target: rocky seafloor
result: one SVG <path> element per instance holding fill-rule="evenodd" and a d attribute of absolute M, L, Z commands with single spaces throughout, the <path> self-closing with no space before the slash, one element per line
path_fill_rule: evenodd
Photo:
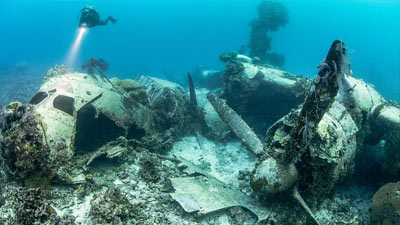
<path fill-rule="evenodd" d="M 99 160 L 91 165 L 86 176 L 89 178 L 86 184 L 71 186 L 56 185 L 46 187 L 44 182 L 41 193 L 34 192 L 35 188 L 23 187 L 14 182 L 2 182 L 2 196 L 0 213 L 2 224 L 131 224 L 200 224 L 229 225 L 252 224 L 257 223 L 257 217 L 245 208 L 235 207 L 205 215 L 198 215 L 194 213 L 187 213 L 171 197 L 169 193 L 173 192 L 168 179 L 174 177 L 185 177 L 189 176 L 184 170 L 186 166 L 161 158 L 144 150 L 131 153 L 129 159 L 125 159 L 121 162 L 105 160 Z M 176 143 L 170 153 L 187 159 L 233 187 L 252 195 L 248 177 L 252 167 L 255 163 L 255 159 L 248 155 L 239 142 L 217 144 L 203 138 L 205 148 L 201 151 L 195 136 L 189 136 Z M 316 215 L 323 224 L 369 224 L 369 210 L 373 193 L 371 190 L 363 190 L 349 184 L 339 188 L 316 209 Z M 294 202 L 288 202 L 283 206 L 278 206 L 274 210 L 274 219 L 259 222 L 259 224 L 312 224 L 303 210 Z M 33 205 L 21 204 L 21 199 L 31 195 Z M 267 200 L 263 203 L 268 206 L 275 203 Z M 49 219 L 54 216 L 58 218 Z"/>

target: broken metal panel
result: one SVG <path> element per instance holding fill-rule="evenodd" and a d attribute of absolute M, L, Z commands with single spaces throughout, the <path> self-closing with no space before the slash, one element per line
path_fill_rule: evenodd
<path fill-rule="evenodd" d="M 200 211 L 201 207 L 200 207 L 192 196 L 188 194 L 174 193 L 171 194 L 171 195 L 173 199 L 179 203 L 185 211 L 190 213 Z"/>
<path fill-rule="evenodd" d="M 266 207 L 261 205 L 258 201 L 239 191 L 232 189 L 222 182 L 212 178 L 213 177 L 196 176 L 198 177 L 175 178 L 171 178 L 171 182 L 176 192 L 171 193 L 171 197 L 179 203 L 186 212 L 197 212 L 200 214 L 205 214 L 232 207 L 239 206 L 246 208 L 255 214 L 260 221 L 267 219 L 272 214 Z"/>
<path fill-rule="evenodd" d="M 180 96 L 185 96 L 186 98 L 186 93 L 185 91 L 180 85 L 164 80 L 148 76 L 146 76 L 140 75 L 136 80 L 138 83 L 146 89 L 149 98 L 150 106 L 154 106 L 165 100 L 165 96 L 170 95 L 180 98 L 182 97 Z M 177 101 L 176 104 L 180 104 Z"/>
<path fill-rule="evenodd" d="M 79 168 L 75 169 L 70 173 L 70 182 L 73 184 L 79 184 L 84 183 L 86 179 L 85 174 L 84 174 L 82 169 L 77 169 Z"/>
<path fill-rule="evenodd" d="M 117 157 L 118 157 L 123 154 L 126 150 L 127 149 L 120 146 L 116 146 L 112 147 L 113 148 L 107 150 L 106 153 L 106 157 L 111 159 Z"/>
<path fill-rule="evenodd" d="M 171 197 L 179 203 L 186 212 L 197 212 L 201 214 L 205 214 L 220 210 L 221 210 L 236 206 L 240 206 L 248 209 L 256 215 L 259 221 L 267 219 L 271 214 L 267 207 L 261 204 L 258 200 L 230 187 L 225 183 L 221 181 L 209 174 L 201 168 L 186 160 L 180 157 L 177 158 L 180 163 L 186 167 L 183 171 L 192 177 L 171 178 L 171 183 L 175 190 L 175 192 L 171 193 Z"/>
<path fill-rule="evenodd" d="M 154 121 L 155 129 L 161 132 L 173 128 L 177 131 L 186 132 L 188 123 L 193 122 L 185 119 L 188 115 L 189 109 L 189 100 L 187 95 L 184 89 L 179 85 L 171 82 L 156 78 L 147 76 L 139 76 L 136 80 L 146 91 L 149 100 L 150 108 L 155 112 Z"/>
<path fill-rule="evenodd" d="M 99 148 L 94 152 L 89 153 L 90 157 L 87 158 L 84 163 L 83 167 L 86 168 L 97 158 L 103 155 L 107 156 L 105 157 L 111 159 L 119 157 L 123 155 L 128 151 L 129 151 L 127 147 L 126 148 L 127 141 L 128 140 L 122 137 L 121 137 L 116 140 L 108 143 Z"/>

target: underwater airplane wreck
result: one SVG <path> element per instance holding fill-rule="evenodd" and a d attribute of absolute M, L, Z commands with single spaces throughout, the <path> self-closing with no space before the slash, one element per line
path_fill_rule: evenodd
<path fill-rule="evenodd" d="M 1 224 L 370 224 L 398 224 L 400 208 L 398 193 L 400 189 L 399 176 L 400 104 L 386 100 L 369 84 L 354 78 L 346 54 L 346 45 L 337 39 L 332 44 L 325 58 L 318 67 L 319 71 L 313 80 L 262 64 L 257 60 L 235 53 L 224 54 L 226 69 L 223 73 L 202 71 L 194 76 L 188 75 L 189 91 L 173 82 L 142 75 L 133 80 L 108 79 L 105 74 L 106 66 L 102 60 L 91 59 L 84 67 L 89 73 L 76 73 L 59 66 L 50 70 L 39 90 L 27 105 L 16 102 L 10 103 L 1 116 L 0 144 L 2 164 L 1 177 Z M 356 156 L 366 149 L 379 145 L 384 139 L 382 162 L 382 183 L 387 183 L 370 199 L 354 196 L 345 191 L 332 199 L 331 194 L 354 172 Z M 220 77 L 221 86 L 212 90 L 195 88 L 192 80 L 200 79 L 204 83 L 217 81 Z M 364 206 L 372 200 L 370 209 Z"/>

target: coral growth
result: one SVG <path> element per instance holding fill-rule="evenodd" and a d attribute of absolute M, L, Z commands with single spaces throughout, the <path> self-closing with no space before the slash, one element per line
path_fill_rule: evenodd
<path fill-rule="evenodd" d="M 7 111 L 0 118 L 2 122 L 2 129 L 0 137 L 0 156 L 4 166 L 11 179 L 24 181 L 27 186 L 38 187 L 48 187 L 51 180 L 62 175 L 59 169 L 62 167 L 66 167 L 70 166 L 69 157 L 65 155 L 66 151 L 60 151 L 56 148 L 52 150 L 48 145 L 46 136 L 43 134 L 46 128 L 30 106 L 23 105 L 19 103 L 12 103 L 7 107 Z"/>
<path fill-rule="evenodd" d="M 400 224 L 400 183 L 398 182 L 396 183 L 389 183 L 385 185 L 378 190 L 374 196 L 372 200 L 371 215 L 371 224 L 381 225 Z"/>
<path fill-rule="evenodd" d="M 18 109 L 22 107 L 21 105 L 17 104 L 16 110 L 12 117 L 18 119 L 7 123 L 7 113 L 6 114 L 6 118 L 2 120 L 6 122 L 3 131 L 3 136 L 1 141 L 2 145 L 1 152 L 1 156 L 6 163 L 9 173 L 18 178 L 26 178 L 31 173 L 37 170 L 45 172 L 49 172 L 52 165 L 46 160 L 49 158 L 50 150 L 44 142 L 43 134 L 40 129 L 40 123 L 34 114 L 31 108 L 25 107 L 23 114 L 19 115 Z M 18 116 L 14 116 L 16 112 Z M 13 107 L 11 104 L 9 108 Z"/>
<path fill-rule="evenodd" d="M 174 129 L 171 129 L 164 132 L 160 133 L 155 132 L 148 135 L 146 135 L 136 142 L 134 146 L 138 149 L 145 149 L 151 152 L 159 154 L 163 154 L 170 150 L 172 147 L 174 141 L 173 130 Z"/>
<path fill-rule="evenodd" d="M 64 221 L 56 214 L 55 210 L 51 205 L 49 200 L 45 193 L 39 188 L 20 188 L 14 193 L 15 197 L 15 201 L 13 205 L 13 209 L 15 213 L 13 224 L 25 225 L 40 224 L 52 224 L 56 225 L 67 224 L 74 224 L 70 221 Z"/>
<path fill-rule="evenodd" d="M 59 76 L 65 74 L 74 72 L 72 71 L 74 70 L 65 67 L 64 65 L 56 65 L 52 68 L 50 68 L 44 77 L 42 84 L 43 83 L 44 83 L 51 79 L 51 78 Z"/>
<path fill-rule="evenodd" d="M 251 28 L 249 48 L 251 57 L 257 57 L 264 63 L 276 66 L 282 68 L 284 64 L 284 56 L 276 53 L 271 53 L 267 52 L 271 49 L 271 37 L 269 37 L 268 32 L 275 31 L 284 26 L 289 22 L 289 15 L 288 11 L 286 7 L 280 3 L 272 1 L 267 0 L 263 0 L 259 6 L 257 7 L 259 18 L 252 21 L 250 23 Z"/>
<path fill-rule="evenodd" d="M 26 187 L 31 188 L 39 188 L 45 191 L 50 191 L 52 188 L 51 183 L 48 177 L 42 175 L 40 171 L 33 171 L 28 178 L 24 180 L 24 183 Z"/>
<path fill-rule="evenodd" d="M 103 194 L 91 202 L 91 208 L 90 213 L 94 220 L 95 224 L 103 224 L 118 225 L 127 224 L 127 225 L 142 224 L 138 221 L 141 217 L 141 214 L 139 210 L 141 206 L 139 205 L 132 205 L 127 198 L 123 195 L 119 189 L 114 188 L 110 188 Z"/>
<path fill-rule="evenodd" d="M 83 70 L 87 70 L 88 72 L 88 74 L 94 74 L 94 69 L 97 69 L 103 76 L 103 74 L 109 67 L 108 63 L 103 59 L 101 58 L 98 59 L 91 57 L 81 66 L 82 71 Z"/>
<path fill-rule="evenodd" d="M 26 110 L 26 106 L 19 102 L 13 102 L 6 106 L 6 110 L 0 114 L 0 128 L 3 132 L 8 129 L 12 127 L 13 123 L 20 120 L 25 112 Z"/>
<path fill-rule="evenodd" d="M 174 83 L 156 78 L 144 76 L 139 76 L 136 80 L 141 86 L 145 88 L 149 99 L 150 107 L 154 114 L 154 128 L 159 132 L 165 132 L 167 131 L 172 133 L 174 138 L 178 138 L 178 136 L 184 135 L 189 133 L 193 133 L 194 128 L 198 127 L 199 123 L 204 122 L 200 117 L 202 116 L 202 112 L 198 111 L 195 106 L 195 110 L 191 107 L 185 91 L 182 87 Z"/>
<path fill-rule="evenodd" d="M 150 156 L 146 156 L 141 159 L 141 164 L 142 166 L 139 172 L 140 176 L 145 180 L 149 182 L 157 182 L 160 178 L 160 174 L 159 170 L 157 166 L 161 162 L 155 157 Z"/>

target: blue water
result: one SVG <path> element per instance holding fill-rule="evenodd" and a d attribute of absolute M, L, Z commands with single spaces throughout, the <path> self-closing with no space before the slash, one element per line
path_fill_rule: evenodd
<path fill-rule="evenodd" d="M 124 78 L 133 78 L 138 74 L 183 77 L 187 71 L 192 71 L 197 65 L 202 64 L 214 69 L 223 69 L 224 65 L 218 59 L 219 53 L 236 50 L 242 45 L 248 43 L 250 29 L 248 22 L 257 17 L 256 8 L 260 0 L 108 0 L 85 1 L 71 0 L 0 0 L 0 65 L 13 65 L 23 60 L 33 67 L 46 68 L 63 63 L 76 34 L 80 9 L 87 5 L 94 5 L 102 17 L 111 15 L 118 19 L 118 23 L 91 29 L 84 39 L 76 68 L 88 57 L 104 58 L 110 65 L 109 76 L 118 76 Z M 283 28 L 272 34 L 272 47 L 274 51 L 285 55 L 285 69 L 293 73 L 312 77 L 317 71 L 316 66 L 324 57 L 333 39 L 342 39 L 351 51 L 352 66 L 355 76 L 374 84 L 380 93 L 389 99 L 400 100 L 400 0 L 283 0 L 282 2 L 290 11 L 290 22 Z"/>

